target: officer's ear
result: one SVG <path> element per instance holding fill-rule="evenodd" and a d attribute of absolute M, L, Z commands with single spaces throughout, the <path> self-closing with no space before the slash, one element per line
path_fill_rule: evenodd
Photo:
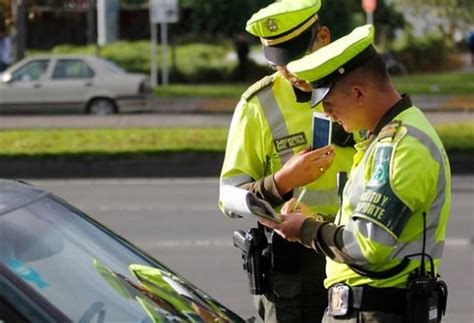
<path fill-rule="evenodd" d="M 316 35 L 316 39 L 318 43 L 319 43 L 321 47 L 329 44 L 331 40 L 330 32 L 328 28 L 329 27 L 323 26 L 322 25 Z"/>
<path fill-rule="evenodd" d="M 330 34 L 329 29 L 325 26 L 321 26 L 316 33 L 310 52 L 313 52 L 329 44 L 330 40 Z"/>
<path fill-rule="evenodd" d="M 351 95 L 353 99 L 356 103 L 357 105 L 362 106 L 364 105 L 367 98 L 367 87 L 363 84 L 354 84 L 351 88 Z"/>

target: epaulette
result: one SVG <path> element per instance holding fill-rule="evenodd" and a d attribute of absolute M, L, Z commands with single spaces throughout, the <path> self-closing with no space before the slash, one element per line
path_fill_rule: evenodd
<path fill-rule="evenodd" d="M 397 132 L 401 125 L 402 124 L 400 120 L 393 120 L 383 127 L 377 137 L 377 140 L 380 141 L 384 139 L 389 138 L 391 142 L 392 141 L 397 133 Z"/>
<path fill-rule="evenodd" d="M 268 75 L 270 76 L 266 76 L 249 87 L 241 96 L 241 98 L 247 101 L 256 94 L 263 89 L 272 84 L 274 80 L 274 76 L 272 75 Z"/>

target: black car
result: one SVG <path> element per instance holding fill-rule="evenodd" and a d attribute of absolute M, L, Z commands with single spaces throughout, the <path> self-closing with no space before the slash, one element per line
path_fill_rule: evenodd
<path fill-rule="evenodd" d="M 242 318 L 142 251 L 123 238 L 55 195 L 23 182 L 0 180 L 0 322 L 154 322 L 246 322 Z"/>

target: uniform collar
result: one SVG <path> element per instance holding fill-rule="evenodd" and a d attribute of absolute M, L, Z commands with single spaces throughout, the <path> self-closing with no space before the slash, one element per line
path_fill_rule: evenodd
<path fill-rule="evenodd" d="M 378 134 L 384 126 L 385 126 L 403 111 L 411 107 L 412 107 L 412 102 L 410 96 L 407 94 L 402 94 L 402 98 L 396 103 L 384 114 L 379 122 L 375 128 L 374 132 L 370 134 L 373 135 L 378 135 Z"/>

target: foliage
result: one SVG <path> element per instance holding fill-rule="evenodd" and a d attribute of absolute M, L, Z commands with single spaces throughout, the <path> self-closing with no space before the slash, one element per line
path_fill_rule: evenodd
<path fill-rule="evenodd" d="M 416 15 L 423 19 L 426 13 L 433 14 L 437 17 L 449 21 L 450 29 L 446 32 L 451 33 L 456 26 L 464 30 L 474 19 L 474 1 L 470 0 L 398 0 L 402 5 L 415 11 Z"/>
<path fill-rule="evenodd" d="M 362 8 L 360 0 L 333 0 L 329 1 L 322 1 L 322 6 L 319 12 L 320 20 L 326 25 L 331 29 L 331 38 L 336 39 L 349 33 L 355 27 L 366 23 L 365 13 Z M 378 1 L 374 14 L 374 24 L 377 31 L 377 37 L 390 40 L 393 39 L 395 30 L 403 27 L 405 22 L 402 14 L 397 11 L 393 3 L 387 5 L 385 1 Z"/>
<path fill-rule="evenodd" d="M 377 44 L 393 41 L 395 37 L 395 31 L 405 28 L 406 23 L 402 13 L 398 12 L 393 2 L 389 4 L 386 3 L 386 1 L 378 1 L 377 6 L 374 13 L 374 22 L 376 33 L 376 42 Z"/>
<path fill-rule="evenodd" d="M 322 5 L 318 15 L 322 24 L 328 26 L 331 32 L 332 39 L 336 39 L 350 32 L 354 26 L 353 17 L 353 12 L 361 11 L 359 3 L 355 0 L 348 1 L 346 0 L 334 0 L 330 1 L 322 1 Z"/>
<path fill-rule="evenodd" d="M 190 23 L 188 24 L 190 31 L 196 35 L 201 34 L 205 34 L 213 36 L 222 35 L 232 37 L 238 33 L 243 32 L 245 27 L 246 22 L 254 12 L 274 1 L 270 0 L 240 0 L 236 1 L 208 0 L 188 0 L 182 1 L 181 6 L 188 10 L 190 14 L 188 19 Z"/>
<path fill-rule="evenodd" d="M 402 41 L 394 47 L 393 52 L 394 56 L 402 63 L 409 72 L 420 72 L 427 71 L 431 72 L 443 70 L 447 62 L 446 58 L 449 52 L 449 47 L 444 36 L 440 33 L 436 34 L 429 34 L 422 37 L 415 37 L 410 33 L 405 33 Z"/>
<path fill-rule="evenodd" d="M 229 82 L 237 80 L 235 73 L 237 63 L 233 60 L 229 59 L 229 55 L 234 50 L 229 41 L 224 41 L 219 44 L 190 43 L 178 45 L 168 48 L 168 65 L 170 68 L 170 82 L 191 83 Z M 139 41 L 133 42 L 121 41 L 103 46 L 100 50 L 101 56 L 114 62 L 128 71 L 134 72 L 149 73 L 151 64 L 150 59 L 150 43 L 147 41 Z M 62 54 L 71 53 L 94 54 L 96 50 L 95 45 L 83 46 L 61 45 L 53 48 L 52 53 Z M 252 62 L 249 65 L 248 82 L 254 81 L 271 72 L 266 66 L 259 66 Z M 160 66 L 162 65 L 161 46 L 157 47 L 158 76 L 161 74 Z M 37 50 L 33 53 L 39 53 Z"/>

